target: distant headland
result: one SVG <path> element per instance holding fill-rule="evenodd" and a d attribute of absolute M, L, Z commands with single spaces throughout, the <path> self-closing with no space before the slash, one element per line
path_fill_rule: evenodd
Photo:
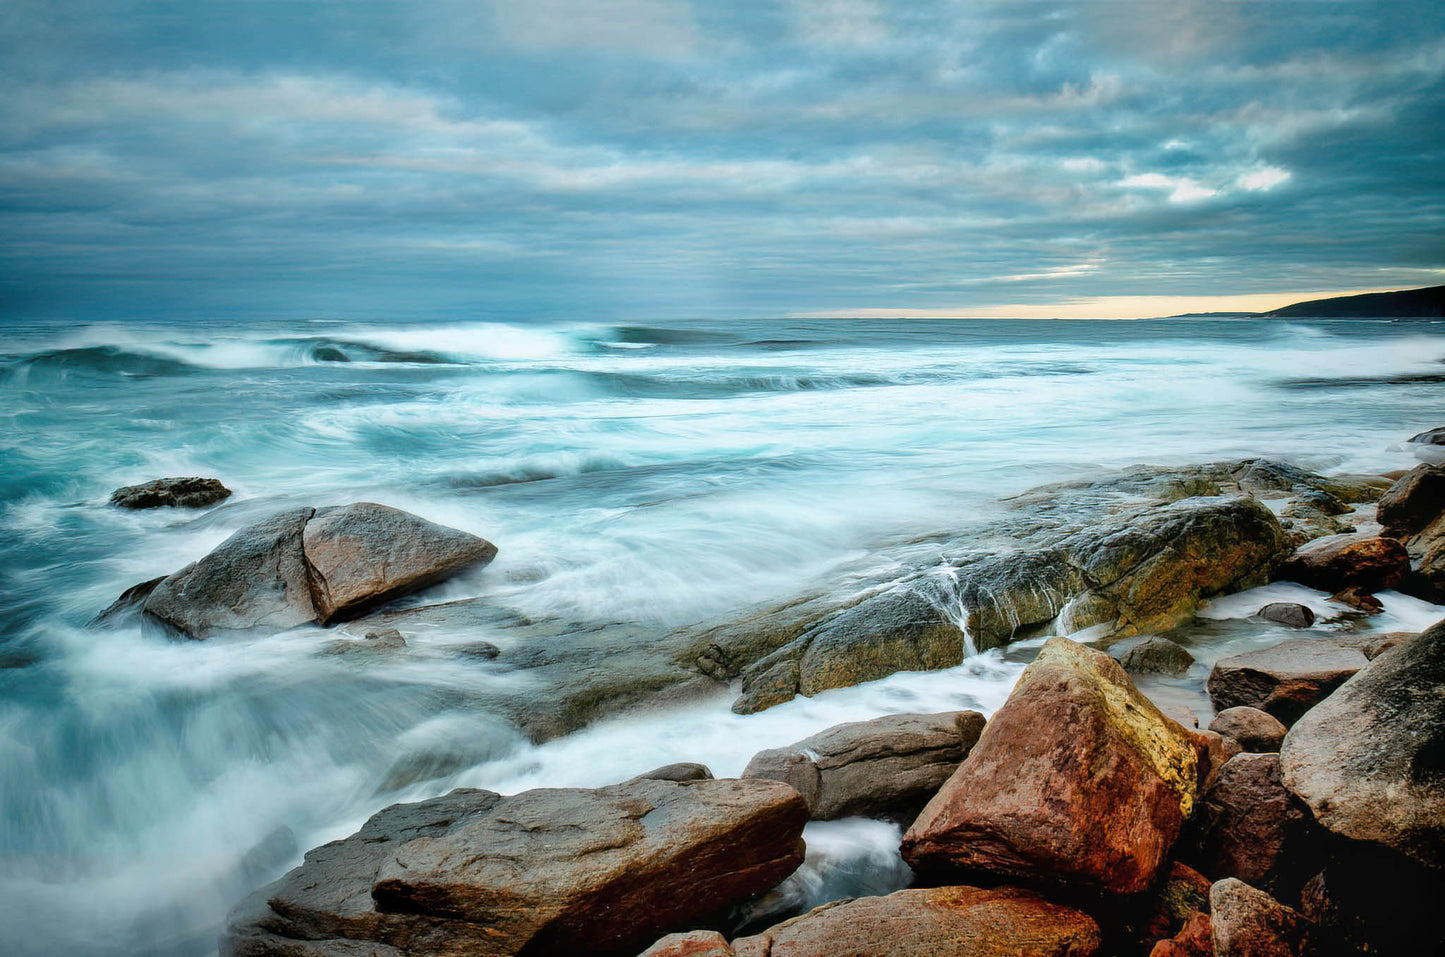
<path fill-rule="evenodd" d="M 1319 299 L 1301 302 L 1259 314 L 1263 318 L 1445 318 L 1445 285 L 1431 287 Z"/>

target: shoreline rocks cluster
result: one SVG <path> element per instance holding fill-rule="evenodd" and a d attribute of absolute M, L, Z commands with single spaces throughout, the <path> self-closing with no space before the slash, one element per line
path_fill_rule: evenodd
<path fill-rule="evenodd" d="M 106 616 L 136 611 L 192 636 L 354 619 L 367 641 L 334 642 L 317 652 L 351 658 L 420 653 L 403 635 L 421 622 L 475 631 L 490 641 L 476 666 L 529 670 L 528 691 L 484 702 L 539 740 L 568 732 L 607 712 L 740 686 L 739 714 L 905 670 L 953 667 L 970 652 L 1052 634 L 996 714 L 897 715 L 838 727 L 755 756 L 740 779 L 716 780 L 700 765 L 671 766 L 615 786 L 502 794 L 468 790 L 379 812 L 354 836 L 311 851 L 300 867 L 253 895 L 230 918 L 222 954 L 285 957 L 481 955 L 715 955 L 972 954 L 1309 955 L 1445 949 L 1433 906 L 1445 893 L 1445 622 L 1417 636 L 1351 629 L 1379 607 L 1372 592 L 1392 587 L 1432 601 L 1445 579 L 1445 470 L 1426 465 L 1394 478 L 1319 476 L 1283 463 L 1251 460 L 1186 469 L 1139 468 L 1109 479 L 1052 486 L 1015 498 L 1010 516 L 992 527 L 899 544 L 895 571 L 734 619 L 658 635 L 628 623 L 533 621 L 478 600 L 391 610 L 376 606 L 494 555 L 484 540 L 373 504 L 288 511 L 244 529 L 194 565 L 130 591 Z M 1185 650 L 1162 637 L 1214 596 L 1281 579 L 1307 582 L 1354 611 L 1324 621 L 1300 604 L 1261 607 L 1254 626 L 1297 635 L 1214 662 L 1206 686 L 1218 714 L 1205 731 L 1169 716 L 1137 688 L 1129 674 L 1200 674 Z M 912 886 L 885 896 L 836 901 L 797 915 L 750 907 L 803 861 L 803 824 L 858 814 L 907 825 L 899 850 L 915 874 Z M 1060 636 L 1084 631 L 1109 651 Z M 740 916 L 762 913 L 775 923 L 759 928 Z"/>

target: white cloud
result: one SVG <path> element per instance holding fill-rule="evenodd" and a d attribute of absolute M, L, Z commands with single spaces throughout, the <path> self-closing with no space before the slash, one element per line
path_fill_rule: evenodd
<path fill-rule="evenodd" d="M 1251 191 L 1267 191 L 1288 180 L 1292 177 L 1292 173 L 1288 170 L 1272 166 L 1266 166 L 1241 175 L 1237 181 L 1238 186 L 1243 189 Z"/>

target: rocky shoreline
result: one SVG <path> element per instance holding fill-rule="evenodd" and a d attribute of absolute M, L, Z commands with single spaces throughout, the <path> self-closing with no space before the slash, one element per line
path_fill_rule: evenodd
<path fill-rule="evenodd" d="M 436 627 L 488 637 L 473 666 L 526 671 L 532 682 L 476 701 L 542 741 L 630 707 L 735 690 L 738 715 L 904 671 L 954 667 L 972 652 L 1050 636 L 996 714 L 899 715 L 842 726 L 756 755 L 740 779 L 716 780 L 700 765 L 669 767 L 605 789 L 542 789 L 509 796 L 471 789 L 379 812 L 354 836 L 310 851 L 303 865 L 251 896 L 230 918 L 223 955 L 596 955 L 1097 954 L 1175 955 L 1412 953 L 1445 944 L 1430 903 L 1445 898 L 1445 624 L 1413 636 L 1353 628 L 1379 608 L 1373 592 L 1395 588 L 1434 603 L 1445 588 L 1445 470 L 1428 464 L 1393 476 L 1325 476 L 1258 459 L 1181 469 L 1139 468 L 1103 479 L 1040 488 L 1009 501 L 1005 518 L 989 527 L 902 542 L 847 584 L 733 618 L 654 635 L 625 622 L 534 621 L 479 600 L 370 610 L 496 553 L 486 541 L 367 503 L 287 517 L 287 535 L 250 526 L 191 567 L 133 589 L 100 617 L 110 623 L 135 614 L 196 639 L 228 631 L 347 620 L 325 654 L 408 655 L 407 632 Z M 1190 651 L 1168 640 L 1208 599 L 1276 580 L 1294 580 L 1333 596 L 1341 618 L 1325 628 L 1304 605 L 1262 606 L 1260 620 L 1300 636 L 1218 660 L 1206 685 L 1218 716 L 1202 731 L 1193 716 L 1154 704 L 1134 678 L 1190 668 Z M 798 915 L 751 907 L 802 862 L 805 823 L 859 815 L 906 824 L 901 853 L 914 871 L 914 886 L 887 896 L 837 901 Z M 238 617 L 229 592 L 244 583 L 250 618 Z M 225 588 L 197 589 L 197 569 Z"/>

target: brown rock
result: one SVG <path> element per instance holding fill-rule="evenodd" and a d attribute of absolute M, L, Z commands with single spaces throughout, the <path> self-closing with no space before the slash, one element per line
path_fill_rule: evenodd
<path fill-rule="evenodd" d="M 734 950 L 720 933 L 713 931 L 693 931 L 684 933 L 672 934 L 661 939 L 642 953 L 639 957 L 734 957 Z"/>
<path fill-rule="evenodd" d="M 1215 957 L 1298 957 L 1304 926 L 1299 914 L 1290 908 L 1286 907 L 1264 892 L 1234 878 L 1228 878 L 1216 883 L 1211 890 L 1211 928 Z"/>
<path fill-rule="evenodd" d="M 1445 511 L 1445 469 L 1429 464 L 1422 464 L 1412 469 L 1394 483 L 1377 504 L 1376 518 L 1382 527 L 1382 535 L 1404 540 L 1423 530 Z"/>
<path fill-rule="evenodd" d="M 409 957 L 464 954 L 480 957 L 509 955 L 634 954 L 650 940 L 776 884 L 800 864 L 806 809 L 797 793 L 777 782 L 736 780 L 679 782 L 644 780 L 594 790 L 542 789 L 506 797 L 483 791 L 459 792 L 421 804 L 396 806 L 377 814 L 356 836 L 310 851 L 304 864 L 258 894 L 234 915 L 221 951 L 228 954 L 313 954 L 312 942 L 393 947 Z"/>
<path fill-rule="evenodd" d="M 451 576 L 467 567 L 490 562 L 497 552 L 495 546 L 477 536 L 435 524 L 400 510 L 370 503 L 318 510 L 306 525 L 303 540 L 305 556 L 311 570 L 311 589 L 317 617 L 323 624 L 339 618 L 353 617 L 368 606 L 415 591 Z"/>
<path fill-rule="evenodd" d="M 1365 592 L 1356 587 L 1349 587 L 1335 593 L 1331 596 L 1332 600 L 1364 612 L 1368 615 L 1373 615 L 1382 613 L 1384 609 L 1383 603 L 1373 595 Z"/>
<path fill-rule="evenodd" d="M 1217 710 L 1246 706 L 1264 710 L 1288 725 L 1324 698 L 1367 663 L 1362 653 L 1327 640 L 1299 637 L 1264 649 L 1226 657 L 1217 662 L 1205 685 Z"/>
<path fill-rule="evenodd" d="M 1266 890 L 1278 890 L 1291 844 L 1299 839 L 1303 823 L 1302 814 L 1294 805 L 1281 780 L 1280 761 L 1278 753 L 1248 753 L 1237 755 L 1226 763 L 1200 803 L 1196 825 L 1199 835 L 1197 864 L 1212 878 L 1234 877 Z"/>
<path fill-rule="evenodd" d="M 218 479 L 204 477 L 173 477 L 159 479 L 138 485 L 120 488 L 111 493 L 110 504 L 127 509 L 143 509 L 159 507 L 201 508 L 223 500 L 233 494 Z"/>
<path fill-rule="evenodd" d="M 1244 751 L 1257 753 L 1278 752 L 1288 728 L 1267 712 L 1252 707 L 1240 706 L 1226 709 L 1220 712 L 1209 726 L 1209 730 L 1215 731 L 1238 742 Z"/>
<path fill-rule="evenodd" d="M 1161 941 L 1173 937 L 1186 927 L 1190 918 L 1199 912 L 1208 910 L 1211 880 L 1187 865 L 1175 861 L 1170 863 L 1168 872 L 1158 892 L 1153 914 L 1142 928 L 1140 936 L 1144 941 L 1153 940 Z"/>
<path fill-rule="evenodd" d="M 1319 823 L 1342 837 L 1384 846 L 1434 868 L 1445 867 L 1445 707 L 1445 626 L 1443 622 L 1408 642 L 1380 655 L 1297 723 L 1285 739 L 1281 752 L 1285 785 L 1307 803 Z"/>
<path fill-rule="evenodd" d="M 209 554 L 158 583 L 143 603 L 143 612 L 193 639 L 204 639 L 217 634 L 261 630 L 282 631 L 314 620 L 317 616 L 311 598 L 307 567 L 301 544 L 303 529 L 315 510 L 304 508 L 287 510 L 236 532 Z"/>
<path fill-rule="evenodd" d="M 904 836 L 903 858 L 920 872 L 980 871 L 1009 877 L 1083 885 L 1126 895 L 1147 889 L 1193 807 L 1200 768 L 1194 737 L 1138 693 L 1121 667 L 1108 656 L 1064 638 L 1053 638 L 1025 671 L 1007 702 L 992 718 L 973 751 Z"/>
<path fill-rule="evenodd" d="M 1265 605 L 1256 614 L 1256 618 L 1295 628 L 1307 628 L 1313 625 L 1315 621 L 1314 612 L 1308 607 L 1297 603 L 1279 602 Z"/>
<path fill-rule="evenodd" d="M 1395 539 L 1346 534 L 1319 538 L 1299 548 L 1280 568 L 1279 577 L 1333 593 L 1352 587 L 1371 592 L 1393 588 L 1401 582 L 1410 569 L 1409 555 L 1404 545 Z"/>
<path fill-rule="evenodd" d="M 1175 642 L 1156 636 L 1123 645 L 1115 656 L 1125 670 L 1132 674 L 1149 674 L 1153 673 L 1177 676 L 1185 674 L 1196 659 L 1187 650 Z"/>
<path fill-rule="evenodd" d="M 785 748 L 766 750 L 754 756 L 741 777 L 780 780 L 794 787 L 808 803 L 814 820 L 829 820 L 856 815 L 910 821 L 963 761 L 983 730 L 985 718 L 975 711 L 936 714 L 903 714 L 836 726 Z"/>
<path fill-rule="evenodd" d="M 1196 912 L 1188 918 L 1179 932 L 1172 939 L 1159 941 L 1150 952 L 1150 957 L 1213 957 L 1214 953 L 1211 918 L 1208 914 Z"/>
<path fill-rule="evenodd" d="M 1090 957 L 1100 948 L 1100 931 L 1094 920 L 1083 913 L 1051 902 L 1030 891 L 1006 887 L 990 889 L 956 886 L 900 891 L 887 896 L 833 902 L 753 936 L 733 941 L 737 957 L 945 957 Z"/>

